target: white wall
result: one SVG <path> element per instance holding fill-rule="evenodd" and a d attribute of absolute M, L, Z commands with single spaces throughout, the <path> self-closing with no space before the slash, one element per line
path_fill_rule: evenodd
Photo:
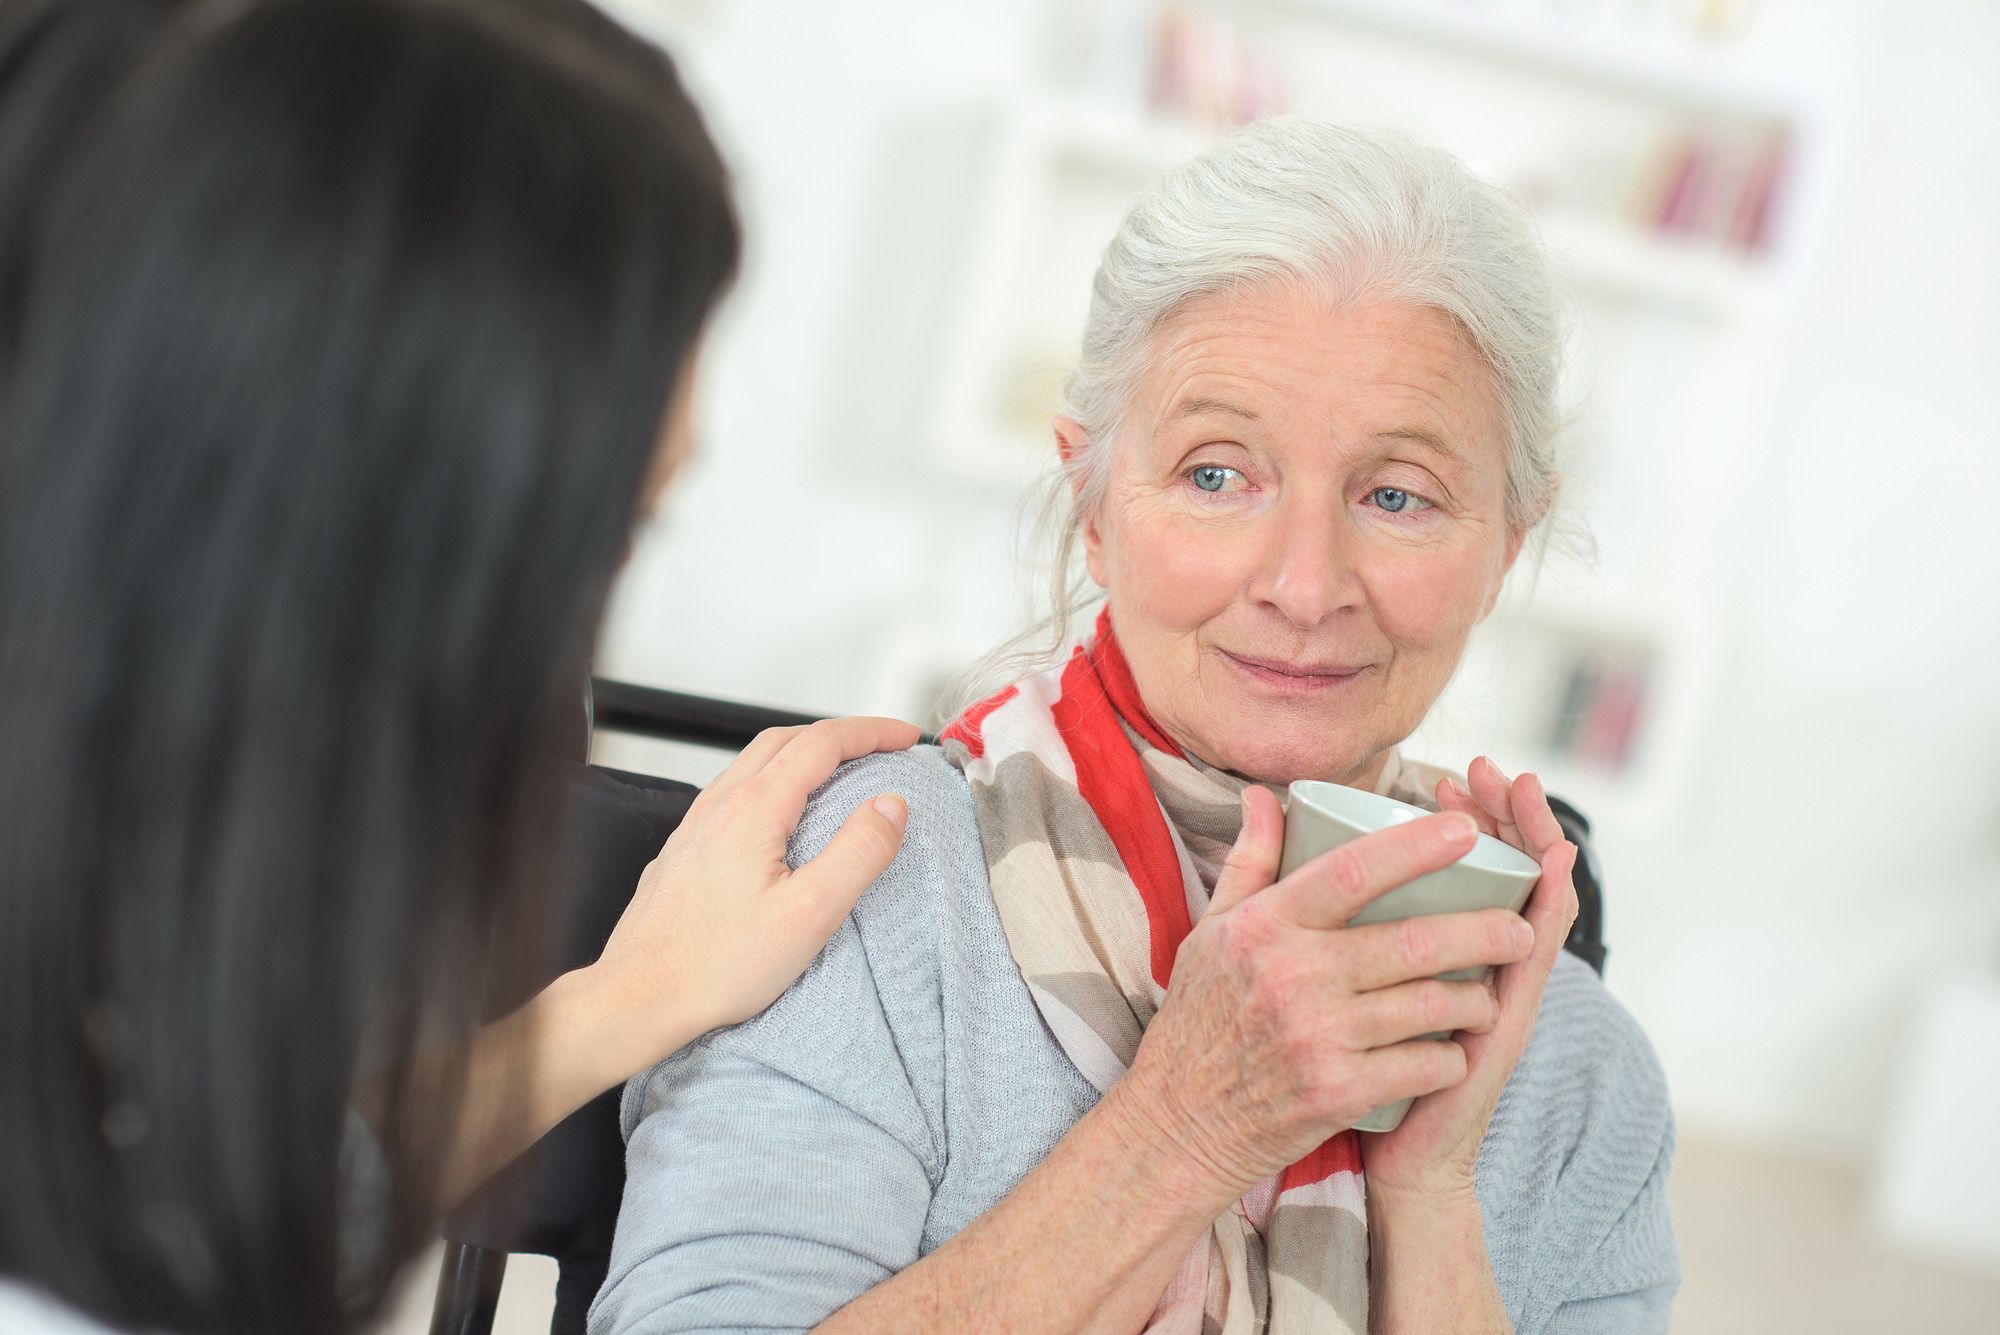
<path fill-rule="evenodd" d="M 1801 304 L 1774 394 L 1785 429 L 1716 488 L 1751 488 L 1759 496 L 1729 558 L 1740 574 L 1718 614 L 1728 631 L 1730 682 L 1706 730 L 1714 785 L 1685 815 L 1697 833 L 1667 865 L 1619 872 L 1612 930 L 1622 952 L 1616 979 L 1659 1043 L 1686 1115 L 1704 1122 L 1858 1151 L 1874 1138 L 1921 987 L 1959 961 L 2000 968 L 2000 631 L 2000 439 L 1993 407 L 2000 299 L 1993 221 L 2000 215 L 2000 90 L 1989 62 L 2000 46 L 2000 8 L 1978 0 L 1876 8 L 1851 107 L 1852 134 L 1815 279 Z"/>
<path fill-rule="evenodd" d="M 1854 0 L 1844 5 L 1775 4 L 1766 46 L 1795 42 L 1800 65 L 1838 70 L 1849 123 L 1811 283 L 1791 314 L 1770 391 L 1780 429 L 1711 483 L 1713 496 L 1736 493 L 1714 609 L 1723 680 L 1699 726 L 1704 777 L 1669 820 L 1679 838 L 1636 843 L 1607 828 L 1614 987 L 1654 1034 L 1688 1124 L 1861 1154 L 1882 1125 L 1886 1084 L 1925 980 L 1951 962 L 2000 967 L 2000 697 L 1989 685 L 2000 650 L 2000 452 L 1992 402 L 2000 276 L 1992 239 L 2000 205 L 1998 6 L 1976 0 Z M 602 671 L 683 688 L 834 711 L 902 706 L 882 644 L 927 626 L 974 644 L 1010 620 L 1014 496 L 1005 488 L 952 487 L 828 442 L 866 437 L 869 421 L 828 422 L 853 339 L 882 336 L 854 306 L 854 259 L 900 202 L 879 150 L 898 113 L 933 94 L 1026 87 L 1036 69 L 1035 7 L 855 0 L 836 6 L 742 0 L 698 6 L 670 35 L 739 175 L 751 258 L 709 357 L 703 459 L 633 559 L 602 652 Z"/>
<path fill-rule="evenodd" d="M 1015 493 L 946 493 L 872 459 L 835 454 L 829 440 L 858 430 L 826 420 L 856 328 L 880 336 L 854 304 L 854 257 L 871 251 L 871 230 L 898 208 L 896 181 L 879 157 L 886 134 L 908 107 L 983 88 L 1003 92 L 1026 78 L 1035 33 L 1014 6 L 936 5 L 910 0 L 824 5 L 749 1 L 700 7 L 684 32 L 666 33 L 734 169 L 750 235 L 743 278 L 715 333 L 705 376 L 701 456 L 626 573 L 601 654 L 601 670 L 682 688 L 826 711 L 902 710 L 902 697 L 878 686 L 870 650 L 919 609 L 931 618 L 986 607 L 986 626 L 1004 627 L 1012 610 L 1010 540 Z M 646 19 L 646 0 L 609 5 Z"/>

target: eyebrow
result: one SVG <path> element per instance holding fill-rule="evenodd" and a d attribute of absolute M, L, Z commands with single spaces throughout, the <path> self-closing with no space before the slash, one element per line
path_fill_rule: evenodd
<path fill-rule="evenodd" d="M 1396 439 L 1412 441 L 1426 446 L 1445 457 L 1456 459 L 1460 453 L 1437 435 L 1420 427 L 1406 426 L 1376 433 L 1376 439 Z"/>
<path fill-rule="evenodd" d="M 1187 417 L 1214 414 L 1232 415 L 1251 421 L 1261 420 L 1256 412 L 1220 399 L 1199 397 L 1183 400 L 1170 415 L 1169 421 Z"/>
<path fill-rule="evenodd" d="M 1256 412 L 1221 399 L 1206 397 L 1194 397 L 1181 401 L 1169 415 L 1170 421 L 1189 417 L 1218 414 L 1235 416 L 1252 422 L 1261 420 Z M 1457 459 L 1460 452 L 1437 434 L 1412 424 L 1374 433 L 1377 440 L 1406 440 L 1423 445 L 1448 458 Z"/>

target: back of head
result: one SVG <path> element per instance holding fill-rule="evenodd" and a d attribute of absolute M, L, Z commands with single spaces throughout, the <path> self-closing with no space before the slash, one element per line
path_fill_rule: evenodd
<path fill-rule="evenodd" d="M 0 6 L 0 355 L 6 352 L 18 314 L 20 276 L 16 261 L 23 257 L 22 235 L 34 216 L 34 202 L 55 162 L 99 101 L 102 93 L 159 32 L 162 25 L 186 0 L 8 0 Z"/>
<path fill-rule="evenodd" d="M 10 275 L 0 373 L 0 961 L 0 1273 L 22 1277 L 116 1324 L 175 1332 L 343 1330 L 378 1299 L 384 1277 L 427 1236 L 437 1144 L 458 1100 L 462 1049 L 509 942 L 519 942 L 552 828 L 554 759 L 659 435 L 672 383 L 734 268 L 739 237 L 720 161 L 665 59 L 576 0 L 300 0 L 215 4 L 159 4 L 139 44 L 115 21 L 90 75 L 61 81 L 34 63 L 66 45 L 0 46 L 6 139 L 40 116 L 52 148 L 0 156 L 16 185 L 0 272 Z M 388 1201 L 351 1201 L 339 1162 L 349 1100 L 365 1084 L 390 1171 Z M 355 1286 L 340 1277 L 343 1221 L 389 1238 Z M 62 10 L 132 13 L 135 0 L 60 0 Z"/>

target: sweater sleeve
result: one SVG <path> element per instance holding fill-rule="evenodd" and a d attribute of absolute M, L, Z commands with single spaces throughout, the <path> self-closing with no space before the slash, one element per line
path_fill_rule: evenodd
<path fill-rule="evenodd" d="M 1488 1246 L 1516 1328 L 1523 1335 L 1646 1335 L 1667 1330 L 1670 1304 L 1680 1281 L 1679 1257 L 1669 1213 L 1668 1182 L 1676 1136 L 1664 1073 L 1642 1029 L 1584 964 L 1565 955 L 1548 983 L 1534 1036 L 1495 1110 L 1481 1158 L 1481 1199 L 1487 1214 Z"/>
<path fill-rule="evenodd" d="M 935 956 L 935 942 L 927 943 L 922 881 L 932 860 L 920 803 L 914 800 L 903 851 L 796 985 L 758 1018 L 695 1043 L 631 1083 L 626 1090 L 627 1180 L 607 1277 L 589 1315 L 592 1335 L 664 1335 L 668 1332 L 806 1330 L 916 1259 L 942 1161 L 942 1136 L 918 1086 L 935 1083 L 942 1056 L 924 1034 L 898 1022 L 900 1012 L 924 1008 L 922 962 Z M 848 767 L 814 798 L 794 844 L 795 864 L 816 855 L 855 806 L 884 790 L 899 791 L 895 765 Z M 894 985 L 882 986 L 877 971 L 894 973 Z"/>
<path fill-rule="evenodd" d="M 1668 1182 L 1675 1138 L 1669 1117 L 1657 1154 L 1641 1188 L 1587 1260 L 1575 1273 L 1575 1281 L 1546 1328 L 1553 1335 L 1663 1335 L 1669 1328 L 1670 1307 L 1680 1280 L 1678 1253 L 1669 1213 Z"/>

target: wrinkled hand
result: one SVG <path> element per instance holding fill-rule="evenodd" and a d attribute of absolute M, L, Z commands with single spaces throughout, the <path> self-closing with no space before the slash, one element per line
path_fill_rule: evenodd
<path fill-rule="evenodd" d="M 1470 814 L 1485 832 L 1530 855 L 1543 869 L 1523 913 L 1534 933 L 1534 948 L 1528 957 L 1497 970 L 1484 986 L 1494 997 L 1496 1017 L 1490 1028 L 1461 1030 L 1452 1040 L 1464 1054 L 1466 1077 L 1448 1089 L 1420 1098 L 1395 1131 L 1362 1137 L 1364 1167 L 1370 1194 L 1395 1193 L 1426 1199 L 1467 1198 L 1472 1192 L 1479 1148 L 1501 1092 L 1531 1038 L 1544 989 L 1575 918 L 1578 904 L 1572 876 L 1578 849 L 1566 839 L 1537 776 L 1529 773 L 1510 781 L 1489 758 L 1481 757 L 1468 769 L 1469 791 L 1448 780 L 1440 781 L 1436 795 L 1443 811 Z"/>
<path fill-rule="evenodd" d="M 885 718 L 856 717 L 764 731 L 696 798 L 679 827 L 648 867 L 598 961 L 584 971 L 598 1032 L 617 1045 L 616 1065 L 628 1075 L 644 1069 L 708 1030 L 744 1020 L 763 1010 L 797 979 L 900 848 L 908 813 L 902 798 L 887 794 L 859 805 L 819 856 L 795 871 L 786 865 L 786 850 L 810 796 L 843 762 L 879 751 L 905 749 L 920 738 L 915 726 Z"/>
<path fill-rule="evenodd" d="M 1206 913 L 1181 946 L 1163 1005 L 1148 1027 L 1131 1070 L 1106 1099 L 1134 1121 L 1133 1135 L 1191 1164 L 1204 1200 L 1223 1204 L 1385 1103 L 1450 1088 L 1466 1077 L 1466 1054 L 1456 1043 L 1412 1041 L 1429 1032 L 1484 1029 L 1496 1019 L 1495 993 L 1482 983 L 1438 981 L 1436 973 L 1525 959 L 1530 945 L 1518 916 L 1498 909 L 1348 928 L 1347 923 L 1377 896 L 1455 861 L 1474 845 L 1475 821 L 1449 811 L 1354 839 L 1276 881 L 1284 822 L 1275 796 L 1256 786 L 1246 789 L 1243 826 Z"/>

